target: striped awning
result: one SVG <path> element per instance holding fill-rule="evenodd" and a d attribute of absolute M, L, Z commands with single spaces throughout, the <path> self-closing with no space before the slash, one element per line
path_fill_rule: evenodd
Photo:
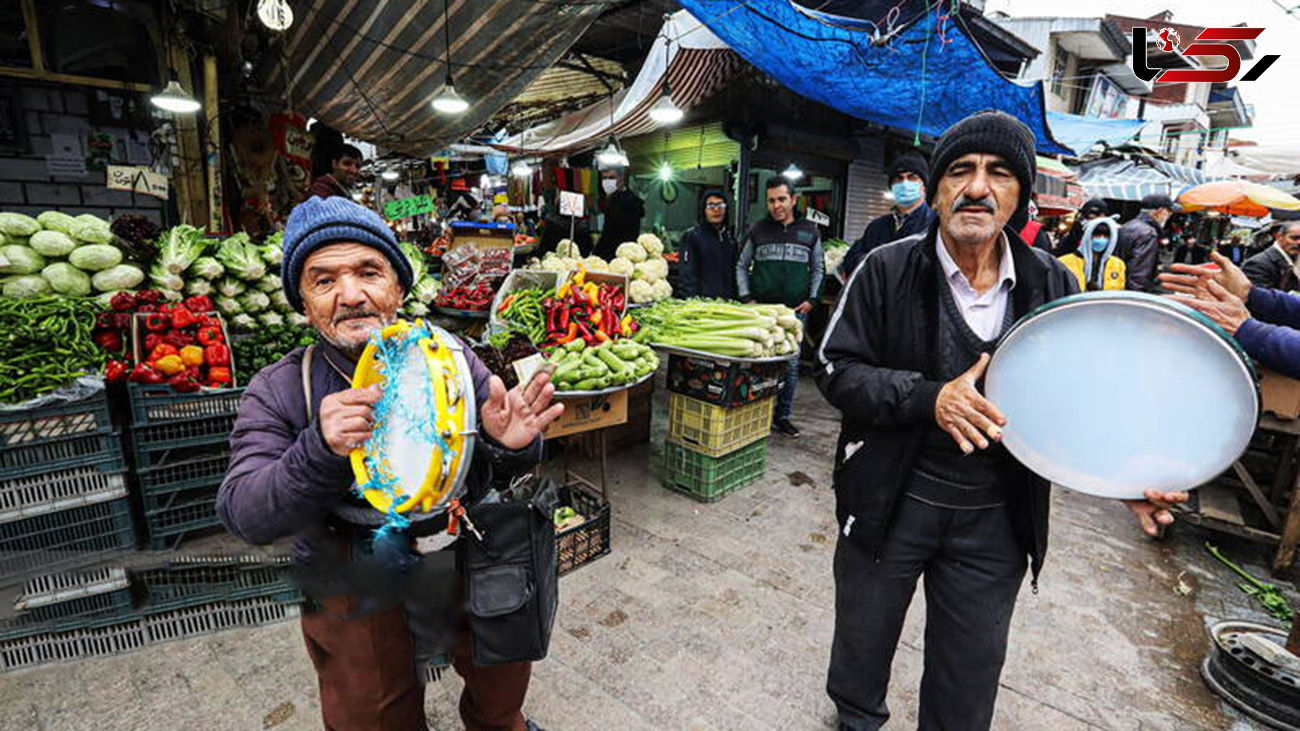
<path fill-rule="evenodd" d="M 448 0 L 451 68 L 457 91 L 471 103 L 467 113 L 448 117 L 433 110 L 430 103 L 442 88 L 446 74 L 443 1 L 367 2 L 360 0 L 311 0 L 294 4 L 300 18 L 287 33 L 283 68 L 276 58 L 257 71 L 265 87 L 284 93 L 294 107 L 351 136 L 413 155 L 424 156 L 470 134 L 515 97 L 571 47 L 606 6 L 600 3 L 551 3 L 502 0 Z"/>
<path fill-rule="evenodd" d="M 1159 194 L 1175 198 L 1186 188 L 1205 182 L 1209 179 L 1201 171 L 1150 157 L 1141 156 L 1134 158 L 1105 158 L 1081 163 L 1079 181 L 1089 196 L 1123 200 L 1139 201 L 1147 195 Z"/>
<path fill-rule="evenodd" d="M 684 11 L 678 11 L 667 20 L 633 83 L 609 98 L 508 139 L 500 145 L 503 149 L 524 154 L 569 154 L 593 148 L 605 142 L 611 133 L 619 137 L 629 137 L 653 131 L 660 125 L 649 117 L 649 111 L 663 94 L 665 78 L 670 86 L 672 102 L 685 111 L 719 91 L 741 65 L 737 56 L 704 26 Z"/>

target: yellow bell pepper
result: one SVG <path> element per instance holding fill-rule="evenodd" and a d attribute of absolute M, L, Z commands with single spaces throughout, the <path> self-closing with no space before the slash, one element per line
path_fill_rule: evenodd
<path fill-rule="evenodd" d="M 594 282 L 589 282 L 582 286 L 582 291 L 591 303 L 597 303 L 599 298 L 599 288 Z"/>
<path fill-rule="evenodd" d="M 153 361 L 153 367 L 160 372 L 166 375 L 173 375 L 185 371 L 185 364 L 180 355 L 167 355 Z"/>
<path fill-rule="evenodd" d="M 179 352 L 180 357 L 185 366 L 198 366 L 204 364 L 204 352 L 202 347 L 194 345 L 182 347 Z"/>

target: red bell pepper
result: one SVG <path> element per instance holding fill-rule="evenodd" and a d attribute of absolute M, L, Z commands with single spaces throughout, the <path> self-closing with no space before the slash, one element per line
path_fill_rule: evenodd
<path fill-rule="evenodd" d="M 205 347 L 204 352 L 204 358 L 208 365 L 213 366 L 228 366 L 230 362 L 230 350 L 228 346 L 222 343 L 215 343 Z"/>
<path fill-rule="evenodd" d="M 158 305 L 151 303 L 137 304 L 135 312 L 141 314 L 158 312 Z"/>
<path fill-rule="evenodd" d="M 184 309 L 182 305 L 178 302 L 169 302 L 160 305 L 159 312 L 165 313 L 170 315 L 173 312 L 179 309 Z"/>
<path fill-rule="evenodd" d="M 152 352 L 162 342 L 162 336 L 155 333 L 150 333 L 146 335 L 144 342 L 144 352 L 147 354 Z"/>
<path fill-rule="evenodd" d="M 163 295 L 160 290 L 152 289 L 146 289 L 136 293 L 135 297 L 137 308 L 142 304 L 149 304 L 156 305 L 163 301 Z"/>
<path fill-rule="evenodd" d="M 131 372 L 131 366 L 125 360 L 108 360 L 105 366 L 105 377 L 108 383 L 114 384 L 126 382 Z"/>
<path fill-rule="evenodd" d="M 157 370 L 145 363 L 140 363 L 135 365 L 130 374 L 129 381 L 146 384 L 159 384 L 164 382 L 164 377 Z"/>
<path fill-rule="evenodd" d="M 113 329 L 124 332 L 130 329 L 132 316 L 131 312 L 114 312 L 111 317 Z"/>
<path fill-rule="evenodd" d="M 201 377 L 201 370 L 199 366 L 195 365 L 187 365 L 184 370 L 184 374 L 189 378 L 197 382 Z"/>
<path fill-rule="evenodd" d="M 198 391 L 200 386 L 197 382 L 184 373 L 178 373 L 165 382 L 175 390 L 182 393 L 188 393 Z"/>
<path fill-rule="evenodd" d="M 192 312 L 182 307 L 179 307 L 171 312 L 171 324 L 174 329 L 179 330 L 183 330 L 196 324 L 198 320 Z"/>
<path fill-rule="evenodd" d="M 144 321 L 145 328 L 151 332 L 161 333 L 167 331 L 171 326 L 171 318 L 167 314 L 157 313 L 151 313 L 145 316 Z"/>
<path fill-rule="evenodd" d="M 95 328 L 101 330 L 111 330 L 115 329 L 115 313 L 111 312 L 104 312 L 97 314 L 95 322 Z"/>
<path fill-rule="evenodd" d="M 124 346 L 124 342 L 121 333 L 115 330 L 108 330 L 98 329 L 92 332 L 92 340 L 103 349 L 109 352 L 116 353 L 121 352 Z"/>
<path fill-rule="evenodd" d="M 110 300 L 109 305 L 112 310 L 119 312 L 129 312 L 137 305 L 136 296 L 128 292 L 122 291 L 114 295 Z"/>
<path fill-rule="evenodd" d="M 208 377 L 210 382 L 218 384 L 222 384 L 229 385 L 232 381 L 232 374 L 230 369 L 226 367 L 211 367 L 208 372 Z"/>
<path fill-rule="evenodd" d="M 168 333 L 161 338 L 161 342 L 169 344 L 178 349 L 195 344 L 196 340 L 194 336 L 187 333 L 177 331 L 173 331 Z"/>
<path fill-rule="evenodd" d="M 169 344 L 164 341 L 159 343 L 154 349 L 150 350 L 147 361 L 155 361 L 161 358 L 173 355 L 179 356 L 179 349 L 173 345 Z"/>
<path fill-rule="evenodd" d="M 223 343 L 224 339 L 221 328 L 219 324 L 206 324 L 199 327 L 197 334 L 198 342 L 205 346 Z"/>
<path fill-rule="evenodd" d="M 193 296 L 183 300 L 182 303 L 186 309 L 192 313 L 199 314 L 211 312 L 214 310 L 213 302 L 209 296 Z"/>

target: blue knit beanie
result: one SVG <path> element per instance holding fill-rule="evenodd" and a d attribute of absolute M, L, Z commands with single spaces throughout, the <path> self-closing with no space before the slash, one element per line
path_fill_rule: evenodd
<path fill-rule="evenodd" d="M 343 197 L 312 197 L 294 208 L 289 217 L 283 239 L 282 278 L 286 299 L 297 312 L 302 313 L 304 308 L 300 293 L 300 279 L 304 263 L 313 251 L 323 246 L 334 243 L 357 243 L 374 248 L 386 256 L 393 266 L 404 291 L 409 292 L 413 285 L 413 272 L 410 264 L 391 231 L 377 213 Z"/>

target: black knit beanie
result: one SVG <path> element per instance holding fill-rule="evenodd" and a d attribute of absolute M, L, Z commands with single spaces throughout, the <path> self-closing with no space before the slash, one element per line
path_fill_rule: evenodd
<path fill-rule="evenodd" d="M 936 144 L 927 181 L 927 200 L 932 203 L 937 191 L 939 181 L 952 162 L 966 154 L 983 153 L 1000 155 L 1010 165 L 1020 183 L 1018 211 L 1026 208 L 1031 195 L 1036 171 L 1036 148 L 1034 135 L 1026 125 L 1011 115 L 995 110 L 985 110 L 971 115 L 950 126 Z"/>
<path fill-rule="evenodd" d="M 887 174 L 887 180 L 891 182 L 902 173 L 909 172 L 918 175 L 924 183 L 929 177 L 929 164 L 921 154 L 913 151 L 906 151 L 898 156 L 889 167 Z"/>

